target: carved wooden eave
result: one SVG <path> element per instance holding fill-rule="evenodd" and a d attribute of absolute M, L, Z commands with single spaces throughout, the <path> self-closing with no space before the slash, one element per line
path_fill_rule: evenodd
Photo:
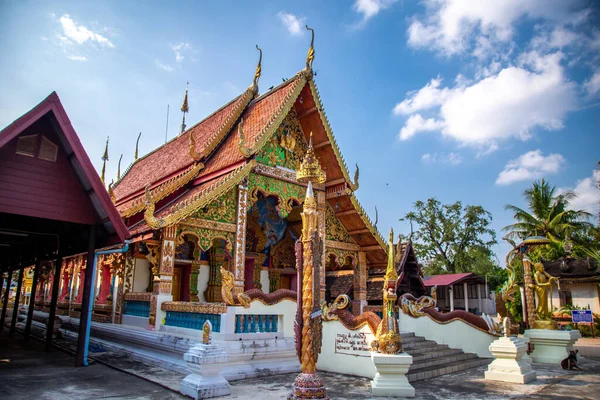
<path fill-rule="evenodd" d="M 160 219 L 154 215 L 155 205 L 152 198 L 148 203 L 144 215 L 145 222 L 153 229 L 159 229 L 173 225 L 192 215 L 195 212 L 200 209 L 230 190 L 246 177 L 256 165 L 256 161 L 253 160 L 248 163 L 241 166 L 227 174 L 218 178 L 197 193 L 189 197 L 184 194 L 172 203 L 164 207 L 162 211 L 168 208 L 168 214 Z"/>
<path fill-rule="evenodd" d="M 194 227 L 229 232 L 236 232 L 236 224 L 222 222 L 203 219 L 190 217 L 179 222 L 180 226 Z"/>
<path fill-rule="evenodd" d="M 150 195 L 154 203 L 158 202 L 182 187 L 194 179 L 204 167 L 204 163 L 195 163 L 182 172 L 162 183 L 153 189 L 150 190 Z M 146 200 L 144 196 L 140 196 L 132 202 L 130 206 L 120 211 L 121 218 L 126 218 L 143 211 L 146 207 Z"/>

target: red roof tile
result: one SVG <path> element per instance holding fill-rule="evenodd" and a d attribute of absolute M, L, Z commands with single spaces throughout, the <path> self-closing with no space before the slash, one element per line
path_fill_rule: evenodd
<path fill-rule="evenodd" d="M 470 278 L 472 277 L 482 279 L 473 273 L 461 273 L 457 274 L 448 274 L 429 276 L 424 278 L 424 282 L 426 287 L 439 286 L 448 286 L 456 283 L 466 278 Z"/>
<path fill-rule="evenodd" d="M 182 134 L 138 160 L 115 187 L 114 192 L 118 201 L 130 195 L 140 191 L 149 184 L 154 184 L 159 182 L 190 165 L 195 162 L 189 154 L 189 135 L 193 133 L 196 144 L 196 150 L 199 154 L 208 146 L 209 140 L 227 118 L 236 108 L 243 99 L 242 95 L 238 97 L 217 111 Z"/>

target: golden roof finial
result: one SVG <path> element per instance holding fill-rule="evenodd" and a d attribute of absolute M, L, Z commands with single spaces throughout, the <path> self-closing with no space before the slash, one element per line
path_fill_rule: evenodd
<path fill-rule="evenodd" d="M 103 165 L 101 173 L 101 181 L 104 185 L 105 183 L 105 178 L 106 162 L 109 158 L 108 151 L 109 137 L 107 137 L 107 139 L 103 156 L 102 155 Z"/>
<path fill-rule="evenodd" d="M 118 162 L 117 181 L 118 180 L 120 180 L 121 174 L 121 163 L 123 155 L 124 154 L 121 154 Z"/>
<path fill-rule="evenodd" d="M 189 145 L 188 152 L 191 157 L 196 161 L 198 161 L 202 158 L 202 154 L 198 153 L 196 150 L 196 144 L 194 136 L 193 131 L 189 133 Z"/>
<path fill-rule="evenodd" d="M 138 158 L 139 143 L 142 132 L 140 132 L 137 138 L 136 143 L 135 151 L 134 156 L 134 160 L 135 162 Z"/>
<path fill-rule="evenodd" d="M 319 162 L 314 152 L 312 141 L 312 131 L 310 135 L 309 145 L 301 164 L 296 172 L 296 179 L 299 181 L 304 183 L 313 181 L 319 183 L 324 183 L 326 180 L 326 173 L 322 170 Z"/>
<path fill-rule="evenodd" d="M 254 77 L 253 86 L 257 88 L 258 88 L 258 82 L 260 78 L 262 70 L 261 68 L 262 56 L 262 50 L 256 44 L 256 49 L 260 52 L 258 64 L 256 68 Z"/>
<path fill-rule="evenodd" d="M 388 246 L 388 260 L 385 277 L 386 282 L 390 281 L 395 281 L 399 278 L 395 267 L 394 260 L 394 248 L 393 241 L 394 239 L 393 228 L 390 228 L 390 234 Z"/>
<path fill-rule="evenodd" d="M 186 84 L 186 89 L 183 102 L 181 108 L 181 110 L 183 114 L 183 118 L 181 127 L 181 131 L 180 134 L 184 132 L 186 127 L 185 122 L 185 114 L 189 112 L 188 99 L 188 92 L 189 80 Z"/>
<path fill-rule="evenodd" d="M 311 43 L 308 52 L 306 62 L 306 68 L 307 72 L 312 70 L 312 65 L 314 58 L 315 51 L 314 48 L 314 30 L 306 25 L 306 30 L 310 30 L 311 32 Z"/>

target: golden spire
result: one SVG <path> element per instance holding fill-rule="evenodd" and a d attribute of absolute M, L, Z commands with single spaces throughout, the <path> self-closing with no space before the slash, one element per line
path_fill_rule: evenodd
<path fill-rule="evenodd" d="M 189 80 L 186 84 L 186 89 L 183 102 L 181 108 L 181 110 L 183 114 L 183 118 L 181 127 L 181 131 L 180 134 L 184 132 L 186 127 L 185 122 L 185 114 L 189 112 L 188 99 L 188 92 Z"/>
<path fill-rule="evenodd" d="M 103 156 L 102 155 L 103 165 L 101 173 L 101 181 L 104 185 L 105 183 L 105 178 L 106 162 L 109 158 L 108 151 L 109 137 L 107 137 L 107 139 Z"/>
<path fill-rule="evenodd" d="M 314 50 L 314 30 L 306 25 L 306 30 L 310 30 L 311 32 L 311 43 L 308 52 L 306 62 L 306 68 L 307 72 L 312 70 L 312 65 L 314 58 L 315 51 Z"/>
<path fill-rule="evenodd" d="M 134 160 L 135 162 L 138 158 L 139 143 L 142 132 L 140 132 L 137 138 L 136 143 L 134 158 Z"/>
<path fill-rule="evenodd" d="M 261 68 L 262 56 L 262 50 L 256 44 L 256 48 L 260 53 L 258 64 L 256 68 L 254 78 L 253 85 L 257 90 L 258 88 L 258 82 L 260 78 L 262 70 Z"/>
<path fill-rule="evenodd" d="M 296 178 L 298 181 L 306 183 L 312 181 L 319 183 L 324 183 L 326 180 L 326 173 L 322 170 L 319 162 L 314 152 L 312 141 L 312 131 L 310 135 L 309 145 L 302 162 L 296 172 Z"/>
<path fill-rule="evenodd" d="M 390 228 L 390 236 L 388 246 L 388 262 L 385 277 L 385 281 L 396 281 L 398 278 L 397 269 L 396 271 L 394 260 L 394 251 L 393 238 L 394 240 L 393 228 Z"/>
<path fill-rule="evenodd" d="M 118 162 L 117 181 L 118 180 L 120 180 L 121 174 L 121 163 L 123 155 L 122 153 L 121 155 Z"/>

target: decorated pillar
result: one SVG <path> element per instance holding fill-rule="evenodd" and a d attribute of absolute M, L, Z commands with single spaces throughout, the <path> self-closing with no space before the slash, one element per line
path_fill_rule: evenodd
<path fill-rule="evenodd" d="M 198 291 L 198 281 L 200 266 L 199 261 L 195 260 L 191 263 L 190 274 L 190 302 L 199 302 Z"/>
<path fill-rule="evenodd" d="M 273 268 L 269 268 L 269 293 L 271 293 L 279 289 L 280 281 L 280 270 Z M 299 291 L 300 289 L 300 284 L 298 289 Z"/>
<path fill-rule="evenodd" d="M 248 189 L 247 182 L 244 182 L 238 186 L 238 197 L 237 218 L 235 244 L 235 255 L 234 259 L 235 267 L 234 275 L 235 279 L 234 293 L 238 294 L 243 293 L 244 289 L 245 260 L 246 244 L 246 226 L 248 203 Z"/>
<path fill-rule="evenodd" d="M 326 209 L 327 205 L 326 200 L 326 191 L 319 191 L 315 194 L 317 194 L 318 230 L 319 235 L 322 239 L 326 237 Z M 324 245 L 322 249 L 319 276 L 319 295 L 318 299 L 319 304 L 325 302 L 326 294 L 326 274 L 325 270 L 326 266 L 326 249 Z"/>
<path fill-rule="evenodd" d="M 532 264 L 530 259 L 525 256 L 522 260 L 524 271 L 523 280 L 524 278 L 524 285 L 526 304 L 526 308 L 525 321 L 530 328 L 532 326 L 536 319 L 534 297 L 534 293 L 532 288 L 534 283 L 532 276 Z"/>
<path fill-rule="evenodd" d="M 159 328 L 166 313 L 161 310 L 161 304 L 166 301 L 172 301 L 172 284 L 174 264 L 175 246 L 176 226 L 174 225 L 163 229 L 163 238 L 161 246 L 160 267 L 159 272 L 160 276 L 159 281 L 159 288 L 157 298 L 155 326 L 155 330 Z"/>
<path fill-rule="evenodd" d="M 124 303 L 124 294 L 132 291 L 133 281 L 133 277 L 135 266 L 134 250 L 130 249 L 126 254 L 118 253 L 115 254 L 120 256 L 120 264 L 116 270 L 115 276 L 118 280 L 118 284 L 116 304 L 114 314 L 114 323 L 121 323 L 121 319 Z"/>
<path fill-rule="evenodd" d="M 46 289 L 45 293 L 44 300 L 45 303 L 49 303 L 51 301 L 52 289 L 52 288 L 54 280 L 58 278 L 54 276 L 53 267 L 52 270 L 48 275 L 48 278 L 46 282 Z"/>
<path fill-rule="evenodd" d="M 207 284 L 207 288 L 204 293 L 204 296 L 207 302 L 223 302 L 223 298 L 221 293 L 222 279 L 220 268 L 223 267 L 227 269 L 227 261 L 225 255 L 225 248 L 222 246 L 217 246 L 213 243 L 208 252 L 209 272 L 209 279 Z"/>
<path fill-rule="evenodd" d="M 77 303 L 81 304 L 84 288 L 85 277 L 87 262 L 85 257 L 82 257 L 79 264 L 78 279 L 76 302 Z"/>
<path fill-rule="evenodd" d="M 159 274 L 160 253 L 161 249 L 160 242 L 156 240 L 149 240 L 145 242 L 148 250 L 146 257 L 149 262 L 149 267 L 151 270 L 151 278 L 152 283 L 151 290 L 152 294 L 150 303 L 149 322 L 150 327 L 154 329 L 156 321 L 157 305 L 159 292 L 160 280 Z"/>
<path fill-rule="evenodd" d="M 100 286 L 96 300 L 96 304 L 99 305 L 107 304 L 108 302 L 112 302 L 112 297 L 110 292 L 111 288 L 112 279 L 110 258 L 104 256 L 101 258 L 99 276 L 100 282 Z"/>
<path fill-rule="evenodd" d="M 355 315 L 359 315 L 363 312 L 363 308 L 367 303 L 367 292 L 366 288 L 367 276 L 367 265 L 366 252 L 362 251 L 358 251 L 358 261 L 354 271 L 354 297 L 352 310 Z"/>
<path fill-rule="evenodd" d="M 68 260 L 63 260 L 62 277 L 62 289 L 60 294 L 58 298 L 58 302 L 64 302 L 69 294 L 69 289 L 71 280 L 71 276 L 73 271 L 73 264 L 74 264 L 72 259 Z"/>

